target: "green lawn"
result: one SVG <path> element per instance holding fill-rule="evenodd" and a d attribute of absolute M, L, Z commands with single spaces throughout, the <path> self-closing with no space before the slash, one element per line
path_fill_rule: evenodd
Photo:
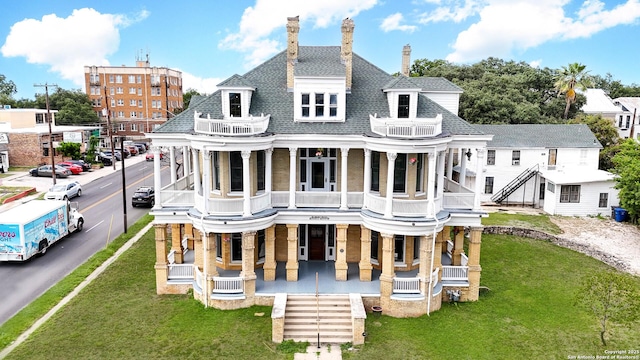
<path fill-rule="evenodd" d="M 396 319 L 385 316 L 368 319 L 366 344 L 351 350 L 343 349 L 343 359 L 566 359 L 572 355 L 604 355 L 604 348 L 599 345 L 596 321 L 589 313 L 573 305 L 577 286 L 583 278 L 594 271 L 607 268 L 604 264 L 586 256 L 545 242 L 507 236 L 483 235 L 481 284 L 492 289 L 475 303 L 443 304 L 442 309 L 428 316 L 409 319 Z M 155 295 L 154 267 L 155 247 L 152 229 L 105 272 L 23 344 L 14 350 L 6 359 L 292 359 L 291 346 L 277 346 L 271 343 L 270 307 L 256 307 L 234 311 L 223 311 L 207 308 L 187 295 Z M 614 326 L 607 350 L 640 349 L 640 323 L 625 327 Z M 23 313 L 0 328 L 0 346 L 7 346 L 19 324 L 29 320 Z M 80 279 L 87 274 L 77 274 L 73 278 Z M 56 286 L 50 291 L 65 292 Z M 14 326 L 9 337 L 8 325 Z M 57 297 L 51 295 L 48 301 L 52 302 Z M 30 307 L 24 310 L 38 313 Z M 634 278 L 639 288 L 640 279 Z"/>
<path fill-rule="evenodd" d="M 528 228 L 546 232 L 550 234 L 559 234 L 563 232 L 559 227 L 550 220 L 548 215 L 538 215 L 516 214 L 504 212 L 494 212 L 489 214 L 489 217 L 482 219 L 482 224 L 486 226 L 510 226 Z"/>

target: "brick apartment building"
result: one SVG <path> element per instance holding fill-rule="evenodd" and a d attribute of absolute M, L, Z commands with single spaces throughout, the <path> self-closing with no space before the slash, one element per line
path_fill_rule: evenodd
<path fill-rule="evenodd" d="M 171 117 L 176 110 L 183 107 L 182 72 L 164 67 L 151 67 L 147 56 L 147 60 L 138 60 L 135 67 L 119 66 L 84 66 L 86 92 L 92 102 L 94 111 L 102 118 L 105 124 L 110 121 L 114 136 L 130 139 L 144 139 L 144 133 L 151 131 Z M 109 145 L 106 131 L 103 146 Z"/>

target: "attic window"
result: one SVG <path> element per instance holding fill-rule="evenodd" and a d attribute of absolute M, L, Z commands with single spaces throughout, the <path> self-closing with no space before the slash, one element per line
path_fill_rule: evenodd
<path fill-rule="evenodd" d="M 406 94 L 403 94 L 398 96 L 398 118 L 409 118 L 409 113 L 410 95 Z"/>
<path fill-rule="evenodd" d="M 239 93 L 229 93 L 230 115 L 232 117 L 241 117 L 241 94 Z"/>
<path fill-rule="evenodd" d="M 316 93 L 301 93 L 301 115 L 305 118 L 327 118 L 325 117 L 333 118 L 337 117 L 338 111 L 338 94 Z"/>

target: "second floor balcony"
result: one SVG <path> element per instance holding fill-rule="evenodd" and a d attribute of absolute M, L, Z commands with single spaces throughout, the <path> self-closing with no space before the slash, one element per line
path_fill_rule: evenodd
<path fill-rule="evenodd" d="M 442 131 L 442 115 L 438 114 L 435 118 L 405 118 L 378 118 L 376 113 L 375 115 L 370 115 L 370 123 L 372 132 L 383 136 L 408 138 L 421 137 L 433 137 L 439 135 Z"/>
<path fill-rule="evenodd" d="M 270 115 L 261 114 L 260 116 L 238 117 L 234 117 L 222 119 L 212 119 L 209 114 L 204 118 L 201 117 L 201 113 L 195 112 L 194 115 L 194 128 L 197 133 L 208 135 L 235 136 L 242 136 L 255 135 L 263 133 L 266 131 L 269 125 Z"/>

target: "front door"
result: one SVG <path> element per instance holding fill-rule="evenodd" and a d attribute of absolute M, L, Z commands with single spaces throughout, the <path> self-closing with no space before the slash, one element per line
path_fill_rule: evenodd
<path fill-rule="evenodd" d="M 318 160 L 314 159 L 310 161 L 310 169 L 311 191 L 328 191 L 327 166 L 327 161 L 326 157 Z"/>
<path fill-rule="evenodd" d="M 309 225 L 309 260 L 325 260 L 325 233 L 326 225 Z"/>

